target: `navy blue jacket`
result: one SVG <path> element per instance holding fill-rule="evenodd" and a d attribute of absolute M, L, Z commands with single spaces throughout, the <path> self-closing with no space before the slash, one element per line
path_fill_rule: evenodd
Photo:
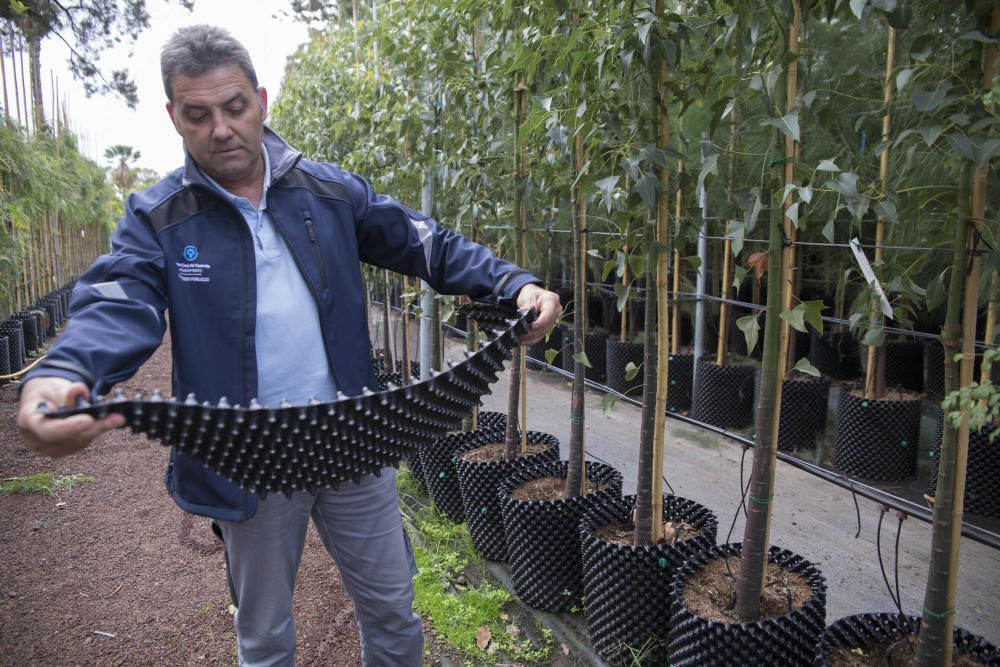
<path fill-rule="evenodd" d="M 214 190 L 188 156 L 185 166 L 149 188 L 131 195 L 113 237 L 112 252 L 99 258 L 75 286 L 67 329 L 29 376 L 58 376 L 88 384 L 99 395 L 132 376 L 157 348 L 169 323 L 173 358 L 172 390 L 175 398 L 194 393 L 199 401 L 248 404 L 258 394 L 255 343 L 256 272 L 253 240 L 241 213 Z M 266 129 L 264 142 L 272 170 L 267 209 L 315 299 L 301 308 L 317 308 L 330 368 L 338 389 L 351 396 L 377 384 L 370 366 L 370 349 L 360 261 L 424 279 L 438 292 L 488 300 L 512 300 L 523 285 L 538 282 L 533 276 L 387 196 L 376 194 L 365 180 L 332 165 L 305 160 L 272 131 Z M 173 498 L 185 511 L 231 521 L 250 519 L 256 511 L 257 498 L 184 454 L 172 451 L 165 482 Z M 289 363 L 311 364 L 309 350 L 289 350 Z"/>

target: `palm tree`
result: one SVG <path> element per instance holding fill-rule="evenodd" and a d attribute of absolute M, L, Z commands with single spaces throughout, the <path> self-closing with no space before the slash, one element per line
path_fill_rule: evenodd
<path fill-rule="evenodd" d="M 134 149 L 130 146 L 118 144 L 108 147 L 104 153 L 104 157 L 110 162 L 111 176 L 119 191 L 119 195 L 124 198 L 125 193 L 137 182 L 138 170 L 133 164 L 141 157 L 140 151 Z"/>

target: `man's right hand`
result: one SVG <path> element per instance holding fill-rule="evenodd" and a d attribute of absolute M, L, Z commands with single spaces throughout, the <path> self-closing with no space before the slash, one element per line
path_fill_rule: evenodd
<path fill-rule="evenodd" d="M 46 456 L 56 458 L 68 455 L 84 449 L 99 435 L 124 425 L 124 416 L 117 414 L 111 414 L 99 420 L 87 415 L 76 415 L 61 419 L 46 418 L 38 409 L 43 402 L 52 410 L 62 407 L 72 407 L 79 397 L 89 398 L 90 392 L 86 385 L 57 377 L 37 377 L 26 382 L 21 391 L 17 420 L 25 444 Z"/>

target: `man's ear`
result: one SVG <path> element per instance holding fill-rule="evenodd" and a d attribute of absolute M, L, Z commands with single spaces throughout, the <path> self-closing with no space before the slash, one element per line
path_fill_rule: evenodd
<path fill-rule="evenodd" d="M 167 112 L 176 131 L 180 134 L 180 129 L 177 120 L 175 116 L 175 111 L 174 107 L 172 103 L 168 101 L 165 106 Z"/>
<path fill-rule="evenodd" d="M 267 116 L 267 92 L 265 87 L 261 86 L 259 89 L 260 107 L 262 116 L 262 120 L 266 120 Z"/>

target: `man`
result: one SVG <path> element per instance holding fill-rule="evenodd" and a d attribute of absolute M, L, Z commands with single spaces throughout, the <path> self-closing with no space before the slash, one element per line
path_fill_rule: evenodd
<path fill-rule="evenodd" d="M 540 311 L 524 343 L 539 341 L 560 312 L 558 296 L 539 287 L 536 278 L 386 196 L 375 194 L 367 182 L 332 165 L 307 161 L 264 125 L 268 105 L 245 48 L 225 31 L 208 25 L 179 30 L 162 49 L 161 64 L 168 113 L 186 148 L 185 166 L 159 183 L 131 196 L 114 236 L 112 254 L 99 258 L 75 287 L 68 329 L 23 384 L 18 420 L 25 442 L 46 456 L 63 456 L 86 447 L 95 437 L 124 423 L 116 414 L 97 421 L 85 416 L 46 421 L 36 410 L 39 404 L 71 405 L 77 397 L 100 393 L 132 375 L 162 341 L 169 307 L 175 397 L 193 393 L 201 400 L 247 404 L 256 396 L 265 405 L 335 399 L 338 389 L 351 396 L 374 384 L 359 261 L 422 277 L 439 291 L 500 300 Z M 235 618 L 240 665 L 293 665 L 295 644 L 292 591 L 310 516 L 354 601 L 365 664 L 394 667 L 422 664 L 422 637 L 419 619 L 412 611 L 412 554 L 401 523 L 392 470 L 318 493 L 270 494 L 264 501 L 174 450 L 166 474 L 167 488 L 181 509 L 214 518 L 221 526 L 238 610 Z"/>

